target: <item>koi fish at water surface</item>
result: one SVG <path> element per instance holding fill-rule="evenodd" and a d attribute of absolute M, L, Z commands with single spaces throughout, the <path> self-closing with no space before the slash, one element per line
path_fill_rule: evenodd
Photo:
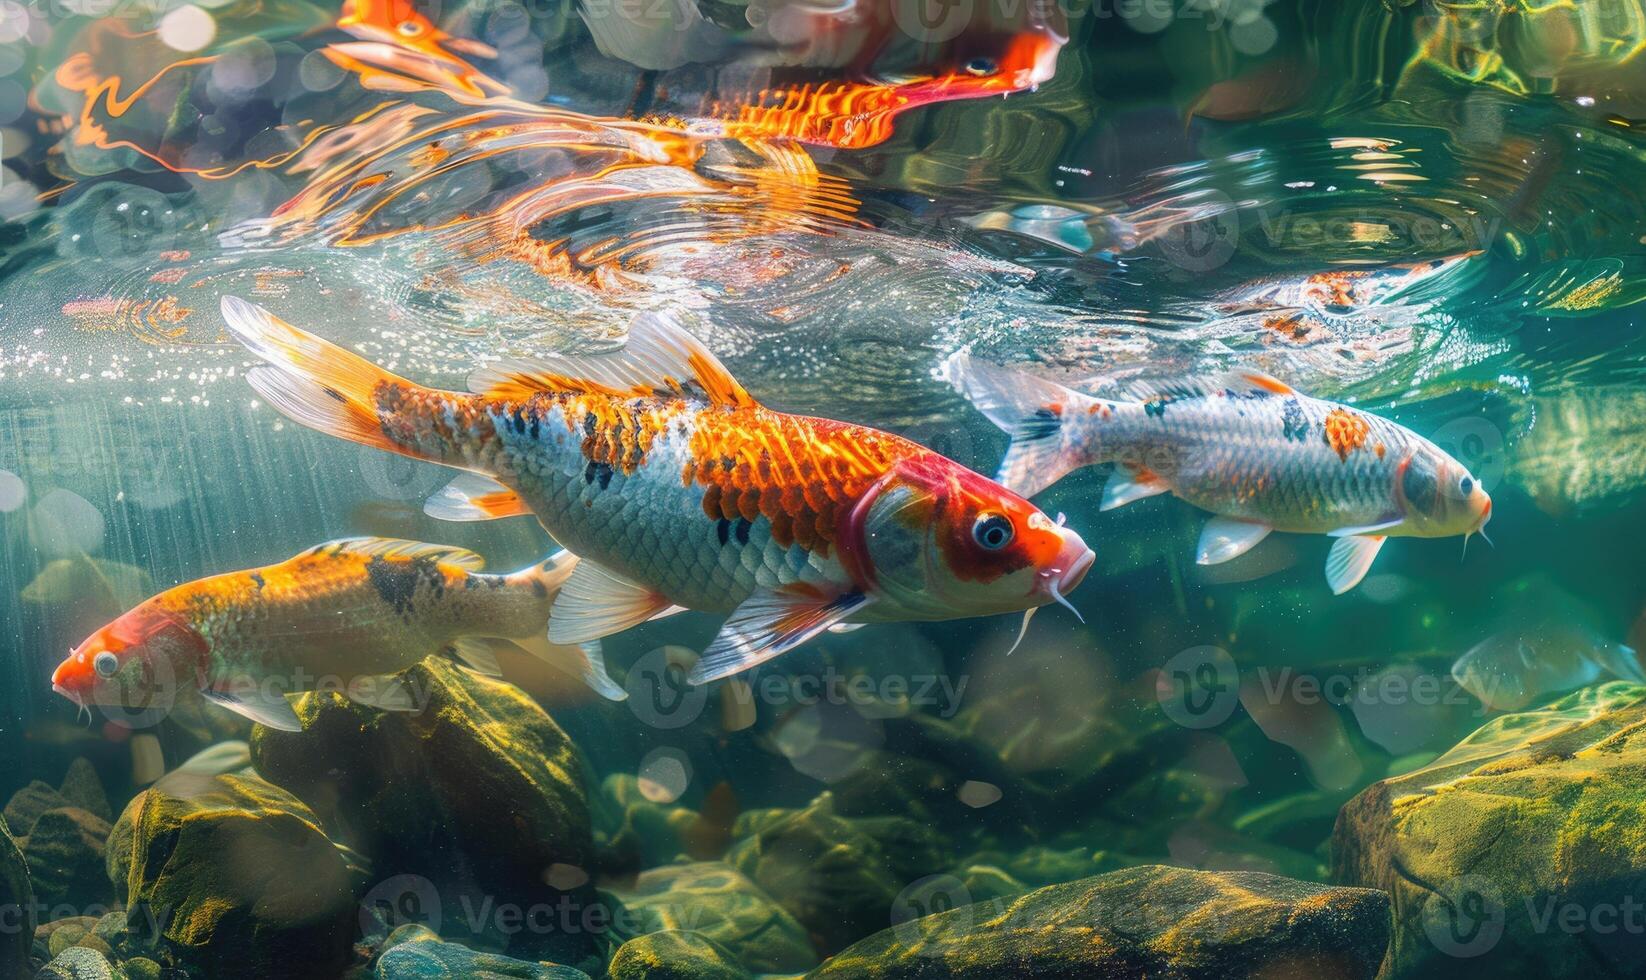
<path fill-rule="evenodd" d="M 276 565 L 212 576 L 180 585 L 147 599 L 86 639 L 54 670 L 52 689 L 84 707 L 93 704 L 138 711 L 169 708 L 175 694 L 195 687 L 207 699 L 272 728 L 295 731 L 302 727 L 284 695 L 331 685 L 358 701 L 388 710 L 415 710 L 415 694 L 392 676 L 437 652 L 448 651 L 475 671 L 494 676 L 500 673 L 489 639 L 507 641 L 584 680 L 601 695 L 619 701 L 627 694 L 607 676 L 598 644 L 556 646 L 544 636 L 554 599 L 578 563 L 565 551 L 511 575 L 484 574 L 481 556 L 455 547 L 383 538 L 351 538 L 320 544 Z"/>
<path fill-rule="evenodd" d="M 1441 537 L 1482 533 L 1491 513 L 1492 500 L 1469 470 L 1427 439 L 1391 421 L 1337 403 L 1309 397 L 1264 374 L 1237 372 L 1148 386 L 1129 402 L 1098 399 L 1031 375 L 979 362 L 961 351 L 944 363 L 943 375 L 1012 440 L 996 479 L 1030 497 L 1076 468 L 1110 462 L 1117 464 L 1102 494 L 1102 511 L 1167 491 L 1213 514 L 1198 543 L 1197 563 L 1216 564 L 1240 556 L 1275 530 L 1336 536 L 1325 566 L 1329 586 L 1339 595 L 1359 584 L 1388 536 Z"/>
<path fill-rule="evenodd" d="M 864 426 L 776 412 L 759 404 L 707 349 L 671 319 L 650 312 L 634 318 L 625 347 L 612 353 L 506 361 L 475 372 L 468 393 L 421 388 L 232 296 L 221 304 L 229 332 L 267 363 L 251 370 L 247 380 L 272 406 L 301 424 L 369 446 L 469 470 L 429 501 L 433 517 L 472 521 L 532 513 L 556 540 L 582 558 L 553 605 L 549 639 L 565 645 L 590 641 L 683 609 L 731 614 L 690 675 L 695 684 L 745 671 L 826 631 L 873 622 L 947 619 L 1034 610 L 1074 589 L 1096 557 L 1079 537 L 1010 490 L 912 441 Z"/>

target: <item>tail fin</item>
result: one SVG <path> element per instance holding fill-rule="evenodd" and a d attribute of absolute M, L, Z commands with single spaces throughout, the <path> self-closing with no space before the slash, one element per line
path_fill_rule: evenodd
<path fill-rule="evenodd" d="M 1026 497 L 1035 495 L 1076 468 L 1095 462 L 1095 446 L 1085 445 L 1093 430 L 1076 422 L 1096 412 L 1104 402 L 1032 375 L 973 360 L 964 350 L 949 357 L 941 366 L 939 374 L 967 398 L 986 417 L 1010 436 L 1011 442 L 995 479 L 1003 485 Z"/>
<path fill-rule="evenodd" d="M 558 644 L 548 641 L 546 624 L 542 633 L 524 638 L 510 638 L 510 642 L 555 668 L 583 680 L 594 691 L 607 699 L 618 701 L 628 698 L 627 691 L 613 680 L 607 671 L 600 642 L 596 640 L 577 644 Z M 562 550 L 510 577 L 525 579 L 540 589 L 551 604 L 579 562 L 577 556 Z"/>
<path fill-rule="evenodd" d="M 374 393 L 380 384 L 389 383 L 415 390 L 419 387 L 386 371 L 359 356 L 290 325 L 257 306 L 228 295 L 221 300 L 221 311 L 230 333 L 249 350 L 268 363 L 251 369 L 246 379 L 259 394 L 284 415 L 305 426 L 361 444 L 415 457 L 417 453 L 393 442 L 384 434 L 375 405 Z"/>

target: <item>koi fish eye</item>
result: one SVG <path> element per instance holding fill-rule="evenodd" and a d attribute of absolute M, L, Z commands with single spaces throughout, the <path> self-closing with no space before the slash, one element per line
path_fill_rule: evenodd
<path fill-rule="evenodd" d="M 1459 485 L 1459 489 L 1462 495 L 1466 497 L 1471 494 L 1474 487 L 1474 482 L 1471 476 L 1466 475 L 1461 478 Z"/>
<path fill-rule="evenodd" d="M 423 33 L 423 25 L 416 21 L 409 20 L 400 22 L 397 26 L 398 33 L 407 38 L 413 38 L 418 36 Z"/>
<path fill-rule="evenodd" d="M 112 652 L 104 651 L 96 655 L 93 660 L 93 666 L 96 673 L 100 676 L 106 678 L 112 677 L 118 672 L 119 666 L 118 659 Z"/>
<path fill-rule="evenodd" d="M 998 64 L 993 58 L 979 56 L 972 59 L 965 64 L 964 69 L 970 75 L 981 77 L 993 75 L 998 71 Z"/>
<path fill-rule="evenodd" d="M 983 514 L 978 517 L 973 526 L 972 535 L 977 544 L 986 550 L 995 551 L 1006 547 L 1014 538 L 1014 529 L 1010 520 L 1002 514 Z"/>

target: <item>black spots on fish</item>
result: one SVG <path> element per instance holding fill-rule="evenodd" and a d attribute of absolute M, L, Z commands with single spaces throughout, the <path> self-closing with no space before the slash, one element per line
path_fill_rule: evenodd
<path fill-rule="evenodd" d="M 734 457 L 728 456 L 722 456 L 720 460 L 720 465 L 723 471 L 729 473 L 736 469 L 737 461 Z"/>
<path fill-rule="evenodd" d="M 513 411 L 511 416 L 512 426 L 517 435 L 524 435 L 526 431 L 527 425 L 525 414 L 521 407 L 516 407 Z"/>
<path fill-rule="evenodd" d="M 1439 502 L 1439 484 L 1437 472 L 1433 461 L 1423 454 L 1415 454 L 1402 468 L 1400 486 L 1402 495 L 1409 505 L 1421 513 L 1433 513 Z"/>
<path fill-rule="evenodd" d="M 263 576 L 258 572 L 254 571 L 249 574 L 249 578 L 257 592 L 261 592 L 266 586 L 266 582 Z"/>
<path fill-rule="evenodd" d="M 719 544 L 724 547 L 734 539 L 740 546 L 749 544 L 752 530 L 753 522 L 745 518 L 740 517 L 734 520 L 723 518 L 716 521 L 716 533 Z"/>
<path fill-rule="evenodd" d="M 540 440 L 541 430 L 541 413 L 535 406 L 530 413 L 530 422 L 529 426 L 530 438 L 535 442 Z"/>
<path fill-rule="evenodd" d="M 324 393 L 339 402 L 346 404 L 348 400 L 346 396 L 336 389 L 330 386 L 322 386 Z"/>
<path fill-rule="evenodd" d="M 1014 440 L 1026 442 L 1058 438 L 1063 422 L 1060 409 L 1048 406 L 1039 408 L 1019 420 L 1012 429 L 1011 435 Z"/>
<path fill-rule="evenodd" d="M 604 490 L 608 488 L 613 477 L 615 470 L 609 463 L 590 461 L 585 468 L 584 478 L 586 483 L 592 484 L 598 481 L 599 489 Z"/>
<path fill-rule="evenodd" d="M 593 412 L 587 412 L 584 416 L 582 426 L 585 438 L 591 440 L 595 438 L 598 430 L 598 421 Z"/>
<path fill-rule="evenodd" d="M 1156 418 L 1163 418 L 1166 410 L 1166 406 L 1171 402 L 1171 398 L 1162 396 L 1146 401 L 1143 406 L 1146 416 Z"/>
<path fill-rule="evenodd" d="M 547 598 L 549 593 L 546 584 L 540 579 L 534 577 L 531 581 L 531 585 L 534 595 L 540 599 Z"/>
<path fill-rule="evenodd" d="M 1290 398 L 1282 405 L 1283 436 L 1287 439 L 1301 442 L 1306 439 L 1310 427 L 1298 399 Z"/>
<path fill-rule="evenodd" d="M 416 561 L 389 560 L 379 555 L 373 557 L 366 567 L 368 580 L 380 598 L 402 617 L 409 617 L 412 610 L 414 598 L 421 575 Z"/>

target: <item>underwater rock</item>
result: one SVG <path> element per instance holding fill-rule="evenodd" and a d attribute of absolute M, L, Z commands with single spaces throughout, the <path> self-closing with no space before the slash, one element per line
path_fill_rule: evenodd
<path fill-rule="evenodd" d="M 666 864 L 675 860 L 686 851 L 684 837 L 700 815 L 683 805 L 656 802 L 647 798 L 641 788 L 639 779 L 632 773 L 613 773 L 602 781 L 595 811 L 596 822 L 605 849 L 617 854 L 631 856 L 642 868 Z"/>
<path fill-rule="evenodd" d="M 27 836 L 40 816 L 49 810 L 70 806 L 70 802 L 57 790 L 41 780 L 34 780 L 14 793 L 5 806 L 3 815 L 12 833 L 19 837 Z"/>
<path fill-rule="evenodd" d="M 726 949 L 701 935 L 690 931 L 669 930 L 638 937 L 623 944 L 614 956 L 608 969 L 609 980 L 749 980 L 751 974 L 742 968 Z"/>
<path fill-rule="evenodd" d="M 381 980 L 516 980 L 589 980 L 588 974 L 571 967 L 528 962 L 495 954 L 478 952 L 458 944 L 443 941 L 431 930 L 414 923 L 398 928 L 388 939 L 372 974 Z"/>
<path fill-rule="evenodd" d="M 122 980 L 123 975 L 114 968 L 103 953 L 87 947 L 72 947 L 65 950 L 36 974 L 36 980 Z"/>
<path fill-rule="evenodd" d="M 948 866 L 950 860 L 944 842 L 932 828 L 901 817 L 845 818 L 836 814 L 830 794 L 823 793 L 807 809 L 749 811 L 738 819 L 735 842 L 725 859 L 784 906 L 809 933 L 815 946 L 825 953 L 834 952 L 888 922 L 892 904 L 907 882 Z"/>
<path fill-rule="evenodd" d="M 631 888 L 617 893 L 627 911 L 640 919 L 644 933 L 678 930 L 689 931 L 710 939 L 728 951 L 744 968 L 757 973 L 793 973 L 811 968 L 818 961 L 808 942 L 805 930 L 786 910 L 736 869 L 718 861 L 654 868 L 641 874 Z"/>
<path fill-rule="evenodd" d="M 94 815 L 106 822 L 113 820 L 114 815 L 107 795 L 92 763 L 83 756 L 75 759 L 70 765 L 57 792 L 70 804 Z"/>
<path fill-rule="evenodd" d="M 1372 890 L 1325 886 L 1254 872 L 1209 872 L 1148 865 L 1040 889 L 1012 899 L 968 905 L 904 922 L 853 945 L 807 976 L 807 980 L 909 980 L 934 976 L 952 980 L 994 980 L 998 978 L 1137 977 L 1220 980 L 1233 977 L 1296 976 L 1320 980 L 1369 980 L 1376 974 L 1388 940 L 1387 896 Z"/>
<path fill-rule="evenodd" d="M 111 831 L 110 824 L 95 815 L 76 807 L 60 807 L 41 814 L 29 835 L 17 841 L 29 863 L 31 879 L 37 900 L 47 908 L 63 905 L 83 907 L 89 903 L 107 903 L 112 896 L 105 874 L 105 843 Z"/>
<path fill-rule="evenodd" d="M 1617 681 L 1579 691 L 1539 709 L 1495 718 L 1424 768 L 1373 784 L 1343 807 L 1332 840 L 1334 880 L 1388 890 L 1392 900 L 1395 933 L 1389 956 L 1389 975 L 1404 976 L 1455 969 L 1460 957 L 1469 957 L 1470 970 L 1498 977 L 1570 978 L 1637 973 L 1645 962 L 1646 794 L 1638 775 L 1646 761 L 1646 685 Z"/>
<path fill-rule="evenodd" d="M 95 935 L 100 919 L 93 916 L 73 916 L 40 925 L 35 931 L 34 937 L 36 944 L 43 944 L 50 957 L 56 957 L 70 948 L 85 946 L 105 955 L 112 954 L 112 946 L 105 938 Z"/>
<path fill-rule="evenodd" d="M 481 676 L 432 657 L 400 675 L 422 708 L 412 712 L 380 712 L 331 693 L 308 694 L 293 703 L 305 730 L 287 733 L 256 726 L 251 742 L 256 770 L 313 806 L 346 844 L 369 857 L 378 884 L 408 875 L 423 879 L 447 907 L 531 908 L 569 895 L 573 901 L 594 902 L 586 871 L 592 864 L 593 842 L 581 767 L 569 738 L 537 704 L 513 685 Z M 489 917 L 482 928 L 488 946 L 506 943 L 517 956 L 528 943 L 533 957 L 577 964 L 595 956 L 594 939 L 586 930 L 525 930 L 507 934 Z M 555 866 L 583 869 L 580 883 L 563 891 L 547 883 Z"/>
<path fill-rule="evenodd" d="M 129 914 L 161 923 L 161 933 L 187 964 L 209 976 L 284 977 L 335 977 L 347 961 L 359 919 L 355 878 L 342 854 L 321 829 L 313 811 L 287 792 L 254 776 L 202 777 L 188 787 L 151 788 L 134 801 L 132 860 L 127 884 Z"/>
<path fill-rule="evenodd" d="M 26 974 L 32 942 L 31 927 L 35 902 L 27 863 L 5 820 L 0 817 L 0 916 L 6 922 L 15 924 L 14 928 L 0 929 L 0 976 L 20 977 Z"/>

